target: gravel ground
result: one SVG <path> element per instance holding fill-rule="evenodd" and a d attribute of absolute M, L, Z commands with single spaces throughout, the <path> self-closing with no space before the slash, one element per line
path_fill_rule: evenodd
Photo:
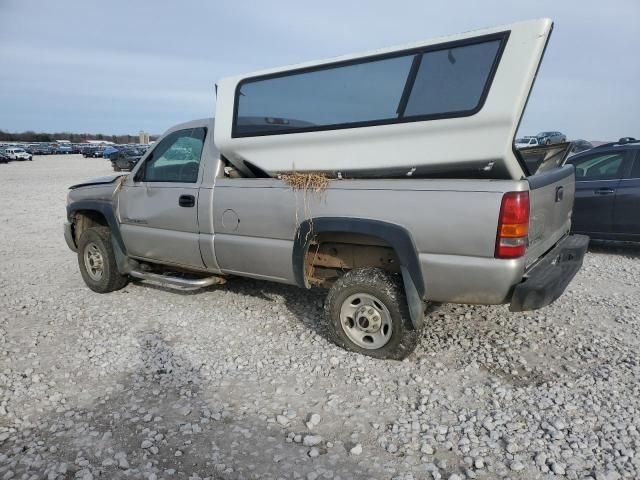
<path fill-rule="evenodd" d="M 530 314 L 510 314 L 505 306 L 492 307 L 444 305 L 431 309 L 416 353 L 403 362 L 379 361 L 340 350 L 328 342 L 321 325 L 323 295 L 276 284 L 234 278 L 225 286 L 185 292 L 137 282 L 118 292 L 102 296 L 91 292 L 82 282 L 74 256 L 67 248 L 62 237 L 66 187 L 80 180 L 110 172 L 106 160 L 51 156 L 0 167 L 0 478 L 170 478 L 435 479 L 494 478 L 529 479 L 556 477 L 605 480 L 640 477 L 640 248 L 592 247 L 582 270 L 562 298 L 550 307 Z"/>

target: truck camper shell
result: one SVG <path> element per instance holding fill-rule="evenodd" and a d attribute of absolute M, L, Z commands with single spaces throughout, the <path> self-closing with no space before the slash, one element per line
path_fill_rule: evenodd
<path fill-rule="evenodd" d="M 518 179 L 530 174 L 514 147 L 514 139 L 553 26 L 550 19 L 539 19 L 363 53 L 268 70 L 222 79 L 217 88 L 215 143 L 224 158 L 247 176 L 255 176 L 259 172 L 271 176 L 286 172 L 323 172 L 350 177 L 432 177 Z"/>

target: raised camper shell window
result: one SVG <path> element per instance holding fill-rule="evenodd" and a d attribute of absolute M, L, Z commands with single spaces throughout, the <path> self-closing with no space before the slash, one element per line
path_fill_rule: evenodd
<path fill-rule="evenodd" d="M 501 33 L 409 50 L 244 79 L 237 85 L 232 137 L 245 137 L 308 132 L 470 116 L 476 113 L 482 108 L 510 32 Z"/>

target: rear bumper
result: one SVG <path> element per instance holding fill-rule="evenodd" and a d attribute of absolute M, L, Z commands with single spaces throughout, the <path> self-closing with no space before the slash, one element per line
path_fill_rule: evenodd
<path fill-rule="evenodd" d="M 73 251 L 75 252 L 77 251 L 77 247 L 75 244 L 73 233 L 72 226 L 70 222 L 65 222 L 64 225 L 64 237 L 68 247 Z"/>
<path fill-rule="evenodd" d="M 525 281 L 515 286 L 511 300 L 510 311 L 515 312 L 534 310 L 547 306 L 560 297 L 568 285 L 581 267 L 589 242 L 589 237 L 582 235 L 569 235 L 562 240 L 550 251 L 530 270 L 526 274 Z"/>

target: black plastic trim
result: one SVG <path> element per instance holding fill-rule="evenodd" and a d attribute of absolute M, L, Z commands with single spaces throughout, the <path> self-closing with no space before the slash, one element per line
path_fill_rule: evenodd
<path fill-rule="evenodd" d="M 72 222 L 73 216 L 76 212 L 83 211 L 94 211 L 103 215 L 107 222 L 113 237 L 117 242 L 124 255 L 126 255 L 126 248 L 120 232 L 119 224 L 117 220 L 113 206 L 111 203 L 92 200 L 82 200 L 71 203 L 67 207 L 67 218 L 69 222 Z"/>
<path fill-rule="evenodd" d="M 404 116 L 411 92 L 412 92 L 422 60 L 423 56 L 422 54 L 416 54 L 413 59 L 409 74 L 408 75 L 398 107 L 396 110 L 399 119 L 404 117 Z"/>
<path fill-rule="evenodd" d="M 299 287 L 306 288 L 304 273 L 305 264 L 304 260 L 311 241 L 316 234 L 332 232 L 339 233 L 354 233 L 367 235 L 379 238 L 384 241 L 394 249 L 399 259 L 401 267 L 406 268 L 420 297 L 425 297 L 425 286 L 421 271 L 418 254 L 410 234 L 407 230 L 398 225 L 376 220 L 356 218 L 336 217 L 320 217 L 304 221 L 300 225 L 295 237 L 292 258 L 295 282 Z"/>
<path fill-rule="evenodd" d="M 475 37 L 383 54 L 372 55 L 351 60 L 331 62 L 309 67 L 300 68 L 246 78 L 237 83 L 235 92 L 231 138 L 257 137 L 275 135 L 280 135 L 376 126 L 472 116 L 480 111 L 485 103 L 510 34 L 510 30 L 506 31 Z M 337 67 L 362 64 L 380 60 L 413 55 L 420 55 L 430 52 L 494 41 L 501 40 L 487 79 L 477 106 L 469 110 L 405 117 L 397 117 L 388 119 L 296 128 L 287 130 L 273 130 L 269 131 L 240 133 L 237 128 L 238 111 L 240 92 L 243 85 L 257 81 L 289 76 L 294 73 L 298 74 L 324 70 Z"/>
<path fill-rule="evenodd" d="M 515 287 L 512 296 L 509 310 L 513 312 L 529 311 L 545 307 L 560 297 L 568 285 L 580 269 L 589 244 L 589 237 L 582 235 L 570 235 L 561 240 L 550 252 L 527 273 L 527 278 Z"/>

